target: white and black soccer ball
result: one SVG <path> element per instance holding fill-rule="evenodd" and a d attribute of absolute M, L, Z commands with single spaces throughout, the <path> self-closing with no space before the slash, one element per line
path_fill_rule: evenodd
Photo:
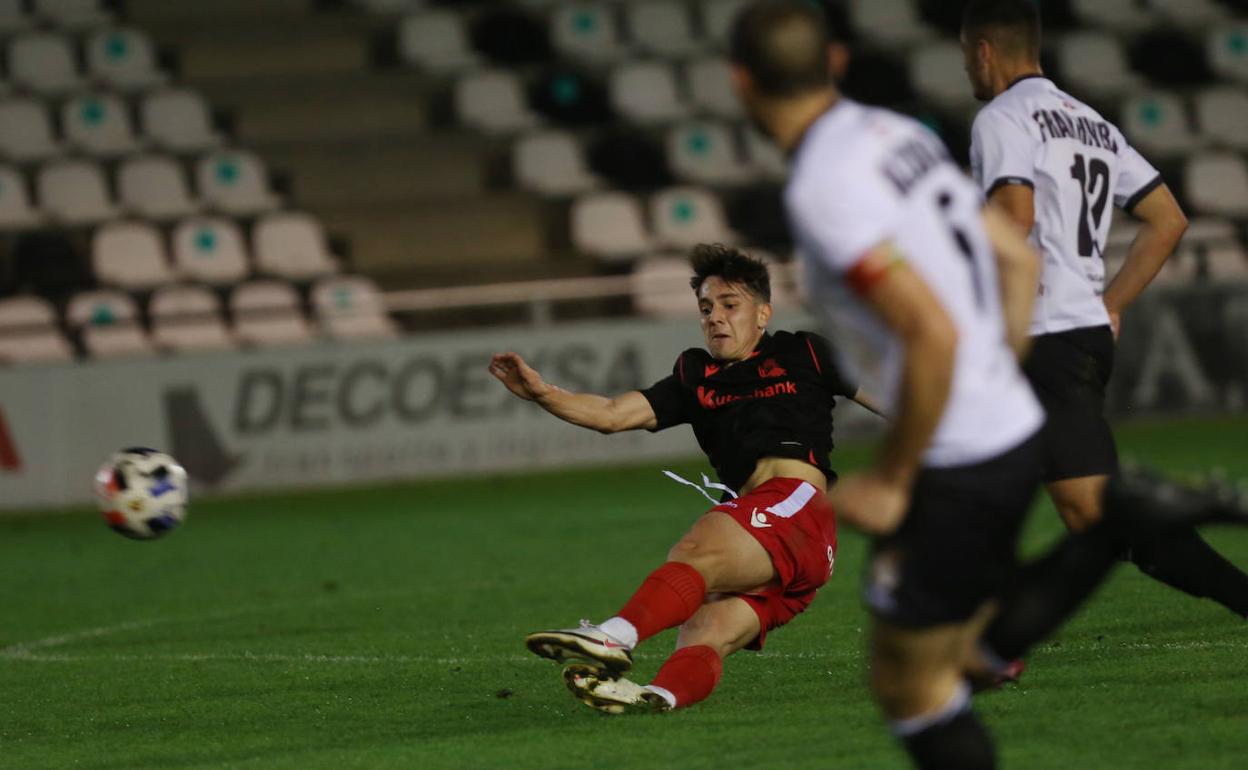
<path fill-rule="evenodd" d="M 129 538 L 147 540 L 161 537 L 180 525 L 185 518 L 188 500 L 187 472 L 173 457 L 153 449 L 136 447 L 119 451 L 101 466 L 95 477 L 95 490 L 100 509 L 106 521 L 113 530 Z"/>

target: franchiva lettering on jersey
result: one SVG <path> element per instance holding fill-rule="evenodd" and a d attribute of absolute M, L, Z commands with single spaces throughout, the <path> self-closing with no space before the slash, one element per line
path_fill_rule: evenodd
<path fill-rule="evenodd" d="M 1034 111 L 1032 117 L 1040 128 L 1042 142 L 1052 139 L 1074 139 L 1087 146 L 1108 150 L 1117 153 L 1118 147 L 1108 123 L 1101 121 L 1095 121 L 1084 116 L 1072 117 L 1055 110 L 1042 109 Z"/>
<path fill-rule="evenodd" d="M 935 136 L 916 136 L 898 147 L 895 152 L 890 154 L 882 165 L 881 171 L 897 189 L 902 196 L 907 195 L 917 182 L 933 169 L 940 166 L 949 159 L 948 152 Z"/>
<path fill-rule="evenodd" d="M 790 381 L 785 381 L 757 389 L 751 394 L 746 395 L 730 394 L 719 395 L 714 389 L 698 386 L 696 393 L 699 404 L 705 409 L 714 410 L 729 404 L 747 400 L 764 399 L 784 395 L 794 395 L 798 393 L 796 384 Z"/>

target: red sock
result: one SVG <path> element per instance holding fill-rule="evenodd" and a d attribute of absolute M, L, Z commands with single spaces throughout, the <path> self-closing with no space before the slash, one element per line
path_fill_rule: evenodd
<path fill-rule="evenodd" d="M 705 580 L 697 570 L 687 564 L 676 562 L 667 562 L 649 575 L 637 591 L 617 614 L 637 628 L 638 643 L 666 629 L 680 625 L 693 616 L 704 601 L 706 590 Z"/>
<path fill-rule="evenodd" d="M 669 691 L 675 696 L 679 708 L 687 707 L 697 703 L 708 697 L 717 685 L 722 674 L 723 665 L 721 657 L 711 646 L 698 645 L 679 649 L 668 659 L 658 672 L 651 684 Z"/>

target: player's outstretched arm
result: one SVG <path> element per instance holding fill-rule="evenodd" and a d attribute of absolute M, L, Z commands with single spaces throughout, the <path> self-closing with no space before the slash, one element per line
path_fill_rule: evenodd
<path fill-rule="evenodd" d="M 898 409 L 874 466 L 866 473 L 848 475 L 831 490 L 837 513 L 856 526 L 872 534 L 886 534 L 899 526 L 909 503 L 910 490 L 924 452 L 941 417 L 950 392 L 957 341 L 957 329 L 930 287 L 902 261 L 896 259 L 893 244 L 887 242 L 874 248 L 851 270 L 851 281 L 862 298 L 896 334 L 904 348 L 904 361 Z"/>
<path fill-rule="evenodd" d="M 1142 292 L 1161 269 L 1178 244 L 1189 223 L 1168 187 L 1164 183 L 1144 197 L 1130 213 L 1144 221 L 1131 246 L 1124 264 L 1107 286 L 1103 297 L 1115 336 L 1118 334 L 1121 314 Z"/>
<path fill-rule="evenodd" d="M 869 411 L 881 417 L 887 419 L 887 415 L 885 414 L 881 405 L 862 388 L 860 386 L 853 396 L 852 400 Z"/>
<path fill-rule="evenodd" d="M 514 394 L 525 400 L 537 402 L 543 409 L 570 423 L 605 433 L 613 433 L 628 430 L 657 427 L 657 418 L 649 401 L 639 391 L 631 391 L 615 398 L 591 394 L 570 392 L 546 382 L 537 371 L 530 366 L 516 352 L 494 354 L 489 371 Z"/>
<path fill-rule="evenodd" d="M 1004 213 L 993 203 L 984 208 L 984 225 L 997 259 L 1001 297 L 1008 343 L 1020 361 L 1025 357 L 1030 346 L 1031 338 L 1028 333 L 1041 271 L 1040 259 L 1017 226 L 1018 218 Z M 1030 193 L 1029 189 L 1019 185 L 1006 185 L 1023 189 Z"/>

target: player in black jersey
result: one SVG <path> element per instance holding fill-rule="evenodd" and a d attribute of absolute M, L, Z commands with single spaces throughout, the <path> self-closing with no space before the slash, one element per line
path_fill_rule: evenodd
<path fill-rule="evenodd" d="M 547 383 L 514 352 L 494 356 L 490 371 L 515 394 L 574 424 L 607 433 L 644 428 L 652 432 L 688 422 L 728 492 L 671 550 L 667 562 L 650 574 L 618 614 L 598 625 L 531 634 L 526 643 L 535 654 L 558 661 L 577 660 L 564 669 L 565 684 L 584 702 L 605 712 L 656 711 L 689 706 L 707 697 L 719 681 L 723 658 L 742 648 L 761 649 L 768 631 L 787 622 L 806 608 L 831 574 L 836 550 L 835 517 L 824 493 L 835 478 L 827 457 L 832 447 L 832 411 L 839 396 L 870 406 L 839 369 L 830 343 L 816 334 L 765 331 L 771 316 L 769 276 L 764 264 L 728 247 L 703 245 L 692 252 L 693 279 L 707 349 L 688 349 L 678 358 L 672 374 L 651 387 L 612 398 L 566 391 Z M 648 637 L 680 625 L 677 649 L 647 687 L 622 677 L 632 664 L 631 650 Z"/>

